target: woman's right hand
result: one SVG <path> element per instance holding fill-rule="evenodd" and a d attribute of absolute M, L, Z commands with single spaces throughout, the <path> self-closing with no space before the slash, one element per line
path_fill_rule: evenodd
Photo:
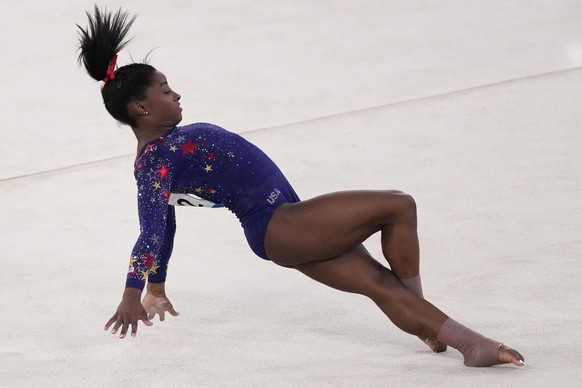
<path fill-rule="evenodd" d="M 116 334 L 121 326 L 120 338 L 124 339 L 131 324 L 131 336 L 135 337 L 137 333 L 138 321 L 142 320 L 145 325 L 150 326 L 153 324 L 147 317 L 147 313 L 140 301 L 141 290 L 134 288 L 126 288 L 123 295 L 122 300 L 118 307 L 116 312 L 106 324 L 104 330 L 108 330 L 113 323 L 112 334 Z"/>

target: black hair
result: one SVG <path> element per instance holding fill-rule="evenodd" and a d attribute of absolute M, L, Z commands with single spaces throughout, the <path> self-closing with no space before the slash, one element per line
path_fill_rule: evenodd
<path fill-rule="evenodd" d="M 114 73 L 114 79 L 107 79 L 107 71 L 114 56 L 130 42 L 126 37 L 132 24 L 135 20 L 136 16 L 131 17 L 120 9 L 113 13 L 102 10 L 95 6 L 93 14 L 86 12 L 89 24 L 86 30 L 77 24 L 79 31 L 79 53 L 78 62 L 83 65 L 91 77 L 99 82 L 105 80 L 101 92 L 106 109 L 115 119 L 122 123 L 135 126 L 135 121 L 128 112 L 128 103 L 133 100 L 143 100 L 146 96 L 146 90 L 150 85 L 156 69 L 147 63 L 134 63 L 118 68 Z"/>

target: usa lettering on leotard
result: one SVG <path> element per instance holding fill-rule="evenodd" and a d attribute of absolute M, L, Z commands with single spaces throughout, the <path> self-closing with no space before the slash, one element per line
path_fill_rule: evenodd
<path fill-rule="evenodd" d="M 281 193 L 281 191 L 276 188 L 274 188 L 273 193 L 272 191 L 267 201 L 271 205 L 275 203 Z"/>

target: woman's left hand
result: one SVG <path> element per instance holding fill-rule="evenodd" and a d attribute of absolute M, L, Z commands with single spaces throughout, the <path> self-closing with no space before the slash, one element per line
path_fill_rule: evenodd
<path fill-rule="evenodd" d="M 158 313 L 160 321 L 165 321 L 165 312 L 167 312 L 173 316 L 177 316 L 180 314 L 175 311 L 172 304 L 167 297 L 165 293 L 165 283 L 148 283 L 147 287 L 147 291 L 142 301 L 142 304 L 147 313 L 148 319 L 154 318 Z"/>

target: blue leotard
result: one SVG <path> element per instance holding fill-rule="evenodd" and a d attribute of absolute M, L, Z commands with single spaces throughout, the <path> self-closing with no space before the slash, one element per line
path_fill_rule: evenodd
<path fill-rule="evenodd" d="M 258 148 L 238 135 L 212 124 L 198 123 L 182 127 L 176 127 L 144 147 L 136 159 L 134 172 L 138 188 L 138 205 L 140 228 L 140 235 L 132 252 L 125 286 L 143 289 L 146 280 L 153 283 L 160 283 L 165 281 L 168 262 L 172 251 L 176 224 L 174 207 L 167 204 L 170 193 L 191 193 L 216 203 L 222 203 L 239 218 L 250 246 L 258 256 L 268 260 L 264 247 L 264 235 L 271 216 L 281 204 L 300 201 L 292 187 L 274 162 Z"/>

